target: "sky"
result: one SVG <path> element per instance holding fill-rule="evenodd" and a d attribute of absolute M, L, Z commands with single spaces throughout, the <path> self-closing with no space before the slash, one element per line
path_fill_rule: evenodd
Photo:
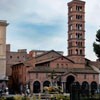
<path fill-rule="evenodd" d="M 72 0 L 0 0 L 0 20 L 7 20 L 7 21 L 9 24 L 9 26 L 7 26 L 7 34 L 6 38 L 7 40 L 7 44 L 11 44 L 11 50 L 13 51 L 17 51 L 17 49 L 27 49 L 27 51 L 34 50 L 52 50 L 63 51 L 65 56 L 66 54 L 67 56 L 67 38 L 68 40 L 67 34 L 68 28 L 67 23 L 68 21 L 67 16 L 68 12 L 67 3 Z M 85 16 L 85 20 L 86 24 L 85 25 L 85 37 L 86 41 L 85 46 L 85 57 L 91 60 L 95 60 L 97 59 L 94 52 L 93 51 L 93 43 L 95 40 L 95 36 L 97 31 L 100 27 L 100 13 L 99 8 L 100 10 L 100 5 L 99 0 L 83 0 L 87 2 L 86 3 L 85 12 L 86 12 Z"/>

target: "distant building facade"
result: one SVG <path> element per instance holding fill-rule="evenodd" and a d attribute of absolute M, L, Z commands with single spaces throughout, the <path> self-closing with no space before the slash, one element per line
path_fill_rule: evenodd
<path fill-rule="evenodd" d="M 16 51 L 11 51 L 11 49 L 10 44 L 7 44 L 6 47 L 6 75 L 9 79 L 7 83 L 10 91 L 12 87 L 12 80 L 13 82 L 12 77 L 12 67 L 11 69 L 12 65 L 26 61 L 27 55 L 27 50 L 25 49 L 19 49 L 19 50 L 15 52 Z"/>
<path fill-rule="evenodd" d="M 5 81 L 7 81 L 6 72 L 6 51 L 5 53 L 6 49 L 6 28 L 8 24 L 7 21 L 3 20 L 0 20 L 0 88 L 2 88 L 6 87 Z"/>
<path fill-rule="evenodd" d="M 7 61 L 6 59 L 7 68 L 6 72 L 7 76 L 9 76 L 10 77 L 12 73 L 11 66 L 15 64 L 20 63 L 26 60 L 27 56 L 27 50 L 25 49 L 19 49 L 19 50 L 15 52 L 16 51 L 11 51 L 11 49 L 10 44 L 7 44 L 6 47 L 6 51 L 7 57 L 6 55 Z"/>
<path fill-rule="evenodd" d="M 29 57 L 32 56 L 30 57 L 35 57 L 45 53 L 49 51 L 43 50 L 31 50 L 29 53 Z M 63 51 L 56 51 L 59 53 L 62 55 L 63 55 Z"/>

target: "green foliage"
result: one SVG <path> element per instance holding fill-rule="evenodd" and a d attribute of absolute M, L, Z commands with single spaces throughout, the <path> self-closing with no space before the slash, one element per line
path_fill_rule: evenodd
<path fill-rule="evenodd" d="M 95 53 L 98 58 L 100 59 L 100 44 L 98 44 L 94 42 L 93 44 L 94 50 Z"/>
<path fill-rule="evenodd" d="M 15 98 L 13 97 L 8 97 L 4 100 L 15 100 Z"/>
<path fill-rule="evenodd" d="M 32 98 L 31 96 L 32 99 L 30 100 L 36 100 L 36 96 L 34 94 Z"/>
<path fill-rule="evenodd" d="M 14 100 L 22 100 L 22 96 L 19 95 L 15 95 L 17 96 L 14 96 Z"/>
<path fill-rule="evenodd" d="M 0 100 L 30 100 L 30 98 L 25 96 L 17 95 L 16 96 L 8 97 L 1 97 Z M 35 99 L 34 98 L 34 100 L 35 100 Z"/>
<path fill-rule="evenodd" d="M 56 97 L 56 100 L 70 100 L 70 97 L 69 96 L 65 96 L 62 94 L 56 94 L 58 95 L 53 95 L 55 96 L 51 97 L 51 100 L 55 100 Z"/>
<path fill-rule="evenodd" d="M 1 97 L 0 100 L 6 100 L 6 97 Z"/>
<path fill-rule="evenodd" d="M 97 32 L 96 37 L 96 42 L 93 43 L 94 51 L 97 57 L 100 59 L 100 28 Z"/>
<path fill-rule="evenodd" d="M 100 28 L 97 32 L 96 37 L 96 41 L 99 42 L 100 42 Z"/>
<path fill-rule="evenodd" d="M 0 100 L 37 100 L 36 96 L 35 95 L 31 97 L 26 96 L 16 95 L 17 96 L 7 97 L 1 97 Z M 52 94 L 52 96 L 50 100 L 55 100 L 56 97 L 56 100 L 70 100 L 70 96 L 66 96 L 62 94 Z M 41 97 L 38 97 L 38 100 L 41 100 Z"/>
<path fill-rule="evenodd" d="M 30 98 L 28 97 L 22 97 L 22 99 L 20 100 L 30 100 Z"/>

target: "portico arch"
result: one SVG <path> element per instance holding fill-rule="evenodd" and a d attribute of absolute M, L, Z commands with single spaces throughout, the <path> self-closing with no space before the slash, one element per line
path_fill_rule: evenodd
<path fill-rule="evenodd" d="M 87 81 L 83 81 L 82 83 L 81 90 L 82 94 L 86 94 L 87 96 L 89 93 L 89 83 Z"/>
<path fill-rule="evenodd" d="M 80 83 L 77 81 L 76 83 L 75 81 L 77 89 L 79 90 L 80 88 Z"/>
<path fill-rule="evenodd" d="M 92 83 L 91 81 L 91 93 L 94 94 L 94 93 L 97 89 L 97 84 L 94 80 Z"/>
<path fill-rule="evenodd" d="M 44 87 L 49 87 L 50 86 L 50 82 L 48 81 L 44 81 L 43 84 L 43 93 L 44 91 Z"/>
<path fill-rule="evenodd" d="M 82 89 L 89 89 L 89 85 L 88 82 L 84 81 L 83 83 L 82 81 Z"/>
<path fill-rule="evenodd" d="M 50 86 L 50 82 L 48 81 L 44 81 L 43 83 L 43 87 L 47 86 L 48 88 Z"/>
<path fill-rule="evenodd" d="M 94 80 L 91 84 L 91 89 L 97 89 L 97 84 Z"/>
<path fill-rule="evenodd" d="M 71 84 L 75 81 L 75 77 L 73 75 L 69 75 L 66 79 L 66 92 L 70 92 L 71 90 L 70 91 Z"/>
<path fill-rule="evenodd" d="M 38 93 L 42 90 L 40 89 L 41 87 L 40 82 L 39 81 L 35 81 L 33 84 L 33 93 Z"/>

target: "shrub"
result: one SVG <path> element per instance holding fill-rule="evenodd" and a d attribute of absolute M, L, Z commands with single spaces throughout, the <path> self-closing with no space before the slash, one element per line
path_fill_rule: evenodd
<path fill-rule="evenodd" d="M 17 96 L 14 96 L 14 100 L 22 100 L 22 96 L 19 95 L 15 95 Z"/>
<path fill-rule="evenodd" d="M 6 97 L 8 98 L 4 99 L 5 100 L 15 100 L 14 97 Z"/>
<path fill-rule="evenodd" d="M 0 100 L 6 100 L 6 97 L 1 97 Z"/>
<path fill-rule="evenodd" d="M 53 95 L 55 96 L 51 97 L 51 100 L 55 100 L 56 97 L 56 100 L 70 100 L 70 97 L 69 96 L 65 96 L 62 94 L 56 94 L 58 95 Z"/>
<path fill-rule="evenodd" d="M 30 98 L 25 96 L 24 97 L 23 96 L 21 100 L 30 100 Z"/>

